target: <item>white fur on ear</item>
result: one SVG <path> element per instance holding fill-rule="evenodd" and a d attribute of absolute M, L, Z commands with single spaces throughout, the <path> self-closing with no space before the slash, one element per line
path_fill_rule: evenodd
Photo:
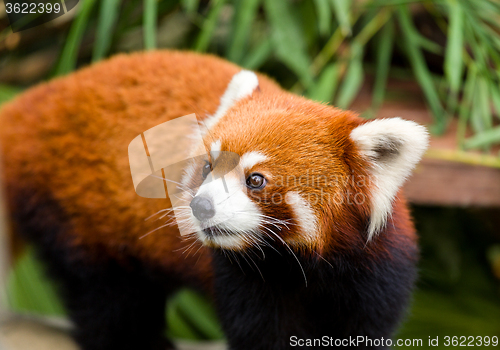
<path fill-rule="evenodd" d="M 367 158 L 371 164 L 370 174 L 373 178 L 370 182 L 374 185 L 371 195 L 371 218 L 368 230 L 368 239 L 372 238 L 377 232 L 385 226 L 388 217 L 392 212 L 392 203 L 399 189 L 423 155 L 428 145 L 429 137 L 426 128 L 414 122 L 396 118 L 373 120 L 357 127 L 351 133 L 351 138 L 356 144 L 361 154 Z"/>
<path fill-rule="evenodd" d="M 259 84 L 257 76 L 254 72 L 246 70 L 242 70 L 234 75 L 220 101 L 220 105 L 214 115 L 205 120 L 206 129 L 211 129 L 225 114 L 236 102 L 252 94 Z"/>

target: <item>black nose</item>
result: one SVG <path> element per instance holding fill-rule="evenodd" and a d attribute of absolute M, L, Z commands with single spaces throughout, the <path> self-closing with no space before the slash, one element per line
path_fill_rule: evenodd
<path fill-rule="evenodd" d="M 197 196 L 193 198 L 190 204 L 191 209 L 193 214 L 197 219 L 201 221 L 206 220 L 212 218 L 215 214 L 215 209 L 211 200 L 205 197 L 201 196 Z"/>

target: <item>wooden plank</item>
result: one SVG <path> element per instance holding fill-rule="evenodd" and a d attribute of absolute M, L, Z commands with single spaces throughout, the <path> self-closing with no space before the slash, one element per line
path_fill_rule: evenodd
<path fill-rule="evenodd" d="M 404 190 L 409 201 L 416 204 L 448 206 L 467 206 L 490 207 L 500 207 L 500 169 L 481 166 L 476 166 L 455 162 L 424 158 L 415 170 L 413 175 L 406 184 Z"/>

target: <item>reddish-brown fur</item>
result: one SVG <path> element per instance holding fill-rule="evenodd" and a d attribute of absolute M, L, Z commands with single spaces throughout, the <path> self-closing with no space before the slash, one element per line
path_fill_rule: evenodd
<path fill-rule="evenodd" d="M 209 287 L 212 275 L 206 248 L 201 248 L 196 255 L 181 254 L 187 243 L 181 240 L 175 228 L 166 228 L 138 239 L 161 224 L 157 221 L 144 219 L 168 206 L 167 200 L 142 198 L 135 193 L 128 164 L 127 147 L 131 140 L 142 132 L 168 120 L 195 112 L 201 118 L 214 113 L 231 78 L 240 68 L 215 57 L 179 52 L 155 52 L 142 54 L 122 55 L 31 89 L 4 107 L 0 113 L 0 136 L 8 198 L 12 210 L 22 187 L 28 184 L 42 193 L 50 194 L 63 208 L 71 229 L 68 236 L 58 238 L 70 245 L 88 247 L 96 254 L 88 258 L 97 260 L 104 257 L 120 260 L 125 252 L 155 267 L 177 271 L 201 280 Z M 259 87 L 244 104 L 242 100 L 229 110 L 224 123 L 219 123 L 211 132 L 211 136 L 225 139 L 223 149 L 241 154 L 268 145 L 265 153 L 285 166 L 273 167 L 272 177 L 292 175 L 298 177 L 309 169 L 311 176 L 334 174 L 348 185 L 329 187 L 333 194 L 345 195 L 346 189 L 369 197 L 369 186 L 359 186 L 348 180 L 352 169 L 356 175 L 367 176 L 366 166 L 349 137 L 351 130 L 362 122 L 355 114 L 313 102 L 283 91 L 267 77 L 259 75 Z M 315 251 L 319 254 L 332 251 L 366 247 L 366 253 L 375 256 L 386 250 L 377 237 L 367 246 L 365 237 L 356 233 L 369 215 L 368 200 L 359 205 L 338 205 L 323 203 L 321 207 L 320 239 L 297 246 L 298 250 Z M 414 240 L 415 236 L 404 201 L 398 198 L 389 224 L 401 228 L 398 234 L 410 236 Z M 287 184 L 286 190 L 296 189 L 316 193 L 320 187 L 300 188 Z M 282 191 L 271 179 L 269 190 Z M 271 213 L 262 205 L 264 213 L 280 217 L 280 213 Z M 397 245 L 398 237 L 393 233 L 391 240 Z M 259 169 L 266 171 L 266 162 Z"/>

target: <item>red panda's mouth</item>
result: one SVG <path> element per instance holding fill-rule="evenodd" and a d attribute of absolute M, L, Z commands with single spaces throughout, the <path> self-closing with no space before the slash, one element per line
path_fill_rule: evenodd
<path fill-rule="evenodd" d="M 203 233 L 208 237 L 211 237 L 218 234 L 219 233 L 216 233 L 214 229 L 211 227 L 207 227 L 209 228 L 202 229 Z"/>
<path fill-rule="evenodd" d="M 212 226 L 202 229 L 203 232 L 207 237 L 212 238 L 210 237 L 225 236 L 233 236 L 237 235 L 237 234 L 230 231 L 226 230 L 223 231 L 215 226 Z"/>

